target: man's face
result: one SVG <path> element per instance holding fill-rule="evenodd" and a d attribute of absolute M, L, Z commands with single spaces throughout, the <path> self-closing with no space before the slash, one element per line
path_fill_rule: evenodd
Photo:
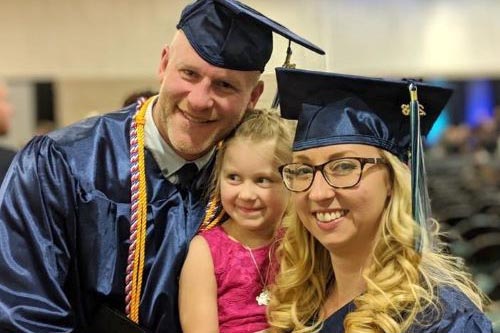
<path fill-rule="evenodd" d="M 13 112 L 13 110 L 9 102 L 8 101 L 7 90 L 5 86 L 0 83 L 0 135 L 4 135 L 7 134 L 11 126 L 11 120 Z"/>
<path fill-rule="evenodd" d="M 263 84 L 259 79 L 260 73 L 256 71 L 237 71 L 216 67 L 203 60 L 193 49 L 183 33 L 179 31 L 170 47 L 164 49 L 159 71 L 162 82 L 159 99 L 155 107 L 154 114 L 155 122 L 162 136 L 176 152 L 180 156 L 187 160 L 193 160 L 200 157 L 211 149 L 217 142 L 228 134 L 240 121 L 246 109 L 254 108 L 263 90 Z"/>

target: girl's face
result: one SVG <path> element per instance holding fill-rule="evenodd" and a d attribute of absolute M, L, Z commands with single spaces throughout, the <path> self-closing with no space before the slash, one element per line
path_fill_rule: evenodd
<path fill-rule="evenodd" d="M 283 216 L 288 202 L 288 192 L 282 183 L 275 160 L 275 141 L 257 142 L 244 138 L 236 138 L 229 143 L 225 153 L 220 174 L 220 182 L 221 200 L 225 211 L 230 217 L 229 223 L 233 223 L 245 231 L 255 234 L 268 235 L 273 232 Z"/>
<path fill-rule="evenodd" d="M 293 197 L 299 219 L 313 236 L 322 244 L 332 252 L 344 248 L 354 252 L 361 251 L 371 244 L 375 237 L 385 208 L 387 199 L 391 194 L 391 186 L 388 168 L 385 164 L 366 164 L 363 169 L 362 175 L 358 184 L 352 188 L 338 189 L 331 187 L 325 180 L 320 172 L 316 172 L 313 183 L 307 191 L 294 193 Z M 319 165 L 336 158 L 347 157 L 381 158 L 381 152 L 376 148 L 371 146 L 358 144 L 342 144 L 309 149 L 294 153 L 293 158 L 294 163 L 305 163 L 311 165 Z"/>

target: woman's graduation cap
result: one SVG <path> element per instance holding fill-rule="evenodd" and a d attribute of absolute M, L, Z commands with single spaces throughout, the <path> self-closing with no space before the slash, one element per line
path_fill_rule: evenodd
<path fill-rule="evenodd" d="M 353 143 L 371 145 L 391 152 L 404 162 L 411 160 L 412 182 L 412 204 L 414 219 L 423 227 L 430 213 L 425 182 L 425 175 L 421 137 L 426 135 L 450 98 L 452 91 L 448 89 L 416 82 L 388 80 L 311 71 L 276 68 L 282 117 L 298 120 L 293 149 L 295 151 L 331 145 Z M 420 237 L 415 247 L 420 251 L 423 244 Z"/>
<path fill-rule="evenodd" d="M 251 8 L 235 0 L 198 0 L 186 7 L 183 11 L 177 27 L 184 32 L 191 45 L 204 60 L 218 67 L 246 71 L 257 70 L 262 72 L 272 53 L 273 45 L 272 32 L 277 33 L 290 40 L 319 54 L 324 54 L 324 51 L 315 45 L 294 33 L 285 27 Z"/>

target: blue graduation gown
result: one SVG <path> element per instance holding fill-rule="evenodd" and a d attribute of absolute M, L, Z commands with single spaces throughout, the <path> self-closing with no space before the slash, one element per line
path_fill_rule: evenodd
<path fill-rule="evenodd" d="M 439 298 L 442 309 L 441 315 L 438 320 L 433 320 L 436 314 L 432 312 L 421 314 L 419 321 L 429 325 L 421 326 L 414 324 L 406 333 L 454 333 L 458 332 L 477 333 L 492 333 L 492 322 L 462 293 L 455 289 L 447 287 L 439 288 Z M 355 310 L 354 302 L 350 302 L 326 319 L 320 332 L 325 333 L 344 333 L 343 323 L 347 314 Z"/>
<path fill-rule="evenodd" d="M 135 104 L 122 111 L 87 120 L 47 135 L 33 138 L 16 158 L 0 190 L 0 332 L 77 332 L 91 323 L 99 304 L 105 303 L 124 312 L 124 282 L 129 243 L 130 209 L 129 132 Z M 143 282 L 143 292 L 140 303 L 140 324 L 154 332 L 180 332 L 178 313 L 178 276 L 187 252 L 188 243 L 197 231 L 204 213 L 201 187 L 207 183 L 213 162 L 208 163 L 189 190 L 182 189 L 165 179 L 150 153 L 146 151 L 146 167 L 148 198 L 148 210 L 146 258 Z"/>

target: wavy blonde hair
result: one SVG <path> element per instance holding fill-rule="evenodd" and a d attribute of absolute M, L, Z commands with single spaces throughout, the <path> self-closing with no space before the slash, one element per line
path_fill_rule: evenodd
<path fill-rule="evenodd" d="M 431 310 L 437 315 L 428 322 L 418 322 L 423 325 L 428 324 L 438 319 L 440 308 L 436 293 L 436 286 L 451 286 L 460 290 L 481 310 L 486 299 L 465 271 L 462 259 L 447 255 L 443 250 L 444 246 L 439 240 L 439 230 L 436 221 L 432 221 L 431 231 L 421 235 L 425 239 L 422 254 L 416 252 L 414 248 L 415 238 L 420 232 L 411 216 L 410 173 L 407 167 L 391 153 L 381 150 L 382 156 L 388 161 L 392 184 L 392 192 L 382 217 L 369 265 L 363 270 L 363 278 L 366 284 L 366 292 L 354 299 L 356 309 L 347 315 L 344 321 L 345 333 L 366 333 L 371 332 L 400 333 L 408 329 L 410 325 L 419 320 L 417 315 L 425 310 Z M 268 308 L 268 317 L 272 332 L 318 332 L 321 328 L 323 319 L 320 311 L 335 280 L 328 250 L 319 243 L 306 229 L 295 215 L 284 222 L 287 230 L 278 252 L 281 258 L 280 273 L 272 290 L 271 302 Z"/>

